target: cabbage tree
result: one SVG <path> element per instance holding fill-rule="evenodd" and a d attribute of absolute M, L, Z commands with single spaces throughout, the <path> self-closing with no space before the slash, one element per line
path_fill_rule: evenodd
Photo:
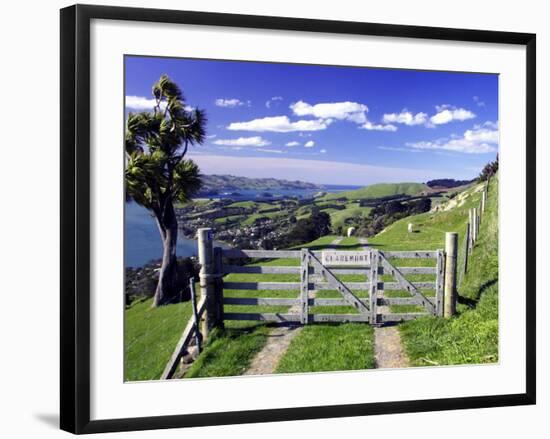
<path fill-rule="evenodd" d="M 186 105 L 184 97 L 179 87 L 164 74 L 153 86 L 152 91 L 154 102 L 150 111 L 129 114 L 126 123 L 125 143 L 126 159 L 125 177 L 127 198 L 149 210 L 156 220 L 163 246 L 162 262 L 153 303 L 155 307 L 174 302 L 179 295 L 179 287 L 176 254 L 178 227 L 174 206 L 176 202 L 186 203 L 201 188 L 201 178 L 198 166 L 191 160 L 185 158 L 189 146 L 204 143 L 206 119 L 203 110 L 193 109 Z"/>

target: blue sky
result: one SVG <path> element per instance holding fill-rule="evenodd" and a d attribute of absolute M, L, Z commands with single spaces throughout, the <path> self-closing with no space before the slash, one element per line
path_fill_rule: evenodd
<path fill-rule="evenodd" d="M 163 74 L 167 74 L 182 88 L 188 106 L 205 109 L 208 118 L 207 139 L 204 145 L 192 148 L 189 154 L 205 174 L 229 174 L 253 177 L 271 177 L 331 184 L 365 185 L 380 182 L 417 181 L 422 182 L 434 178 L 470 179 L 476 176 L 485 163 L 494 159 L 498 150 L 498 76 L 493 74 L 417 71 L 368 68 L 163 58 L 127 56 L 126 61 L 126 111 L 152 110 L 151 86 Z"/>

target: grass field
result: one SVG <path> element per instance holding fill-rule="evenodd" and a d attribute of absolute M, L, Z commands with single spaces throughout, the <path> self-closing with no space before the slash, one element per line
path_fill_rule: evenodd
<path fill-rule="evenodd" d="M 345 324 L 321 324 L 305 326 L 302 330 L 292 341 L 286 353 L 281 359 L 276 369 L 276 373 L 286 373 L 355 370 L 374 368 L 373 328 L 369 325 L 353 323 Z"/>
<path fill-rule="evenodd" d="M 162 373 L 185 326 L 191 315 L 191 303 L 187 302 L 155 308 L 151 308 L 152 298 L 142 302 L 137 302 L 125 311 L 124 332 L 125 341 L 124 346 L 125 355 L 124 368 L 125 381 L 136 381 L 158 379 Z"/>
<path fill-rule="evenodd" d="M 486 212 L 481 224 L 481 234 L 469 264 L 467 276 L 459 276 L 459 296 L 458 315 L 450 319 L 427 317 L 399 325 L 402 341 L 413 366 L 494 362 L 498 359 L 498 242 L 497 217 L 498 182 L 496 178 L 491 183 Z M 293 340 L 277 366 L 276 373 L 363 369 L 374 367 L 373 348 L 373 329 L 368 324 L 313 324 L 305 326 Z M 190 315 L 190 305 L 186 303 L 151 309 L 149 301 L 135 304 L 125 312 L 125 380 L 155 379 L 159 377 Z M 405 218 L 394 223 L 376 236 L 369 239 L 369 245 L 384 250 L 432 250 L 444 248 L 445 232 L 459 232 L 459 274 L 462 270 L 464 236 L 469 208 L 479 205 L 480 193 L 474 185 L 448 203 L 455 203 L 452 209 L 426 213 Z M 226 321 L 224 330 L 213 330 L 202 354 L 186 373 L 185 378 L 240 375 L 247 369 L 255 355 L 267 343 L 270 326 L 264 322 Z M 273 274 L 232 274 L 226 276 L 225 281 L 265 281 L 299 281 L 299 275 Z M 225 297 L 298 297 L 299 291 L 258 291 L 224 290 Z M 226 312 L 285 312 L 289 307 L 225 305 Z M 339 306 L 335 307 L 311 307 L 311 313 L 356 313 L 353 307 Z M 428 259 L 392 260 L 398 266 L 434 266 L 436 261 Z M 299 259 L 278 259 L 251 262 L 260 265 L 298 266 Z M 338 236 L 328 235 L 308 244 L 309 249 L 318 250 L 328 247 Z M 343 238 L 337 247 L 343 250 L 360 248 L 358 237 Z M 318 298 L 338 298 L 341 294 L 332 290 L 317 291 Z M 434 281 L 434 275 L 409 275 L 410 281 Z M 391 306 L 393 312 L 418 311 L 414 306 Z M 359 282 L 365 280 L 361 275 L 340 276 L 342 281 Z M 407 291 L 386 291 L 386 297 L 406 297 Z M 368 291 L 354 291 L 357 296 L 367 297 Z M 406 231 L 409 223 L 415 225 L 413 234 Z M 433 296 L 435 291 L 423 290 L 427 296 Z M 390 276 L 384 275 L 383 281 L 391 281 Z M 332 211 L 331 215 L 338 214 L 345 211 Z"/>
<path fill-rule="evenodd" d="M 498 187 L 498 181 L 495 177 L 490 185 L 488 201 L 484 217 L 481 222 L 480 237 L 469 260 L 468 272 L 458 287 L 459 297 L 458 314 L 451 319 L 425 318 L 400 325 L 402 339 L 412 364 L 420 366 L 439 364 L 460 364 L 498 362 Z"/>
<path fill-rule="evenodd" d="M 340 227 L 346 228 L 346 220 L 351 218 L 355 218 L 367 216 L 372 209 L 369 207 L 360 207 L 358 203 L 346 203 L 346 209 L 340 210 L 333 209 L 329 213 L 327 208 L 325 211 L 330 214 L 332 228 L 336 229 Z"/>
<path fill-rule="evenodd" d="M 331 200 L 341 198 L 346 198 L 350 200 L 378 198 L 402 194 L 409 195 L 416 195 L 423 191 L 428 189 L 428 187 L 421 183 L 379 183 L 355 190 L 335 193 L 330 193 L 318 199 L 321 200 Z"/>

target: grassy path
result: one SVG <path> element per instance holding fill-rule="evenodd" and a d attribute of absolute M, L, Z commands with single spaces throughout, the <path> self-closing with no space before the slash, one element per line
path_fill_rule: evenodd
<path fill-rule="evenodd" d="M 386 326 L 382 327 L 378 327 L 374 329 L 374 338 L 375 364 L 376 368 L 403 368 L 409 366 L 409 360 L 401 343 L 400 335 L 397 326 Z"/>
<path fill-rule="evenodd" d="M 282 327 L 259 322 L 225 321 L 225 330 L 213 333 L 203 352 L 185 375 L 186 378 L 198 377 L 301 372 L 364 369 L 374 367 L 373 329 L 368 325 L 354 323 L 344 324 L 314 324 L 301 327 Z M 334 236 L 325 236 L 307 245 L 310 249 L 319 250 L 325 248 L 355 249 L 361 245 L 356 237 L 346 238 Z M 229 281 L 298 281 L 298 275 L 274 275 L 232 274 L 225 277 Z M 299 291 L 235 291 L 227 290 L 223 293 L 229 297 L 298 297 Z M 277 307 L 239 306 L 230 305 L 224 308 L 229 312 L 293 312 L 289 307 Z M 312 307 L 309 312 L 356 312 L 353 307 Z M 268 261 L 262 261 L 260 265 L 296 265 L 300 262 L 296 259 L 280 259 Z M 338 291 L 318 291 L 310 297 L 339 297 Z M 356 294 L 365 294 L 364 290 Z"/>
<path fill-rule="evenodd" d="M 286 352 L 292 340 L 302 331 L 303 327 L 296 325 L 289 325 L 276 327 L 270 330 L 267 341 L 262 350 L 258 352 L 252 361 L 245 375 L 253 375 L 270 374 L 274 373 L 280 360 Z M 344 238 L 338 237 L 333 240 L 325 247 L 336 248 Z M 299 306 L 294 306 L 289 308 L 288 313 L 299 313 Z M 309 297 L 315 297 L 315 292 L 311 292 Z"/>
<path fill-rule="evenodd" d="M 276 373 L 288 373 L 357 370 L 374 368 L 374 354 L 373 329 L 370 325 L 361 323 L 347 323 L 345 324 L 314 324 L 305 326 L 299 335 L 291 343 L 286 353 L 281 359 L 276 369 Z"/>
<path fill-rule="evenodd" d="M 347 323 L 345 324 L 313 324 L 302 327 L 301 331 L 292 341 L 276 367 L 275 372 L 280 373 L 288 373 L 355 370 L 374 368 L 374 351 L 373 328 L 369 325 L 358 323 Z M 355 237 L 340 237 L 329 244 L 331 249 L 351 250 L 360 248 L 365 244 Z M 353 307 L 341 306 L 327 307 L 310 307 L 310 313 L 352 313 L 357 312 Z M 311 297 L 336 298 L 341 297 L 339 292 L 331 290 L 311 292 Z M 357 275 L 348 276 L 350 281 L 357 280 Z M 364 295 L 365 291 L 355 291 L 356 295 Z"/>
<path fill-rule="evenodd" d="M 277 366 L 282 356 L 284 355 L 293 339 L 300 333 L 303 328 L 302 326 L 291 325 L 293 326 L 282 326 L 271 329 L 268 335 L 268 340 L 260 352 L 258 352 L 252 361 L 249 368 L 245 371 L 244 375 L 257 375 L 270 374 L 274 373 Z"/>

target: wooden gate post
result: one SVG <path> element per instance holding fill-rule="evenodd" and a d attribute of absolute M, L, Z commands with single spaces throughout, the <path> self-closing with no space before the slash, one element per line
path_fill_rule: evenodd
<path fill-rule="evenodd" d="M 218 312 L 216 300 L 215 282 L 216 278 L 213 247 L 213 234 L 211 228 L 200 228 L 197 233 L 198 241 L 198 248 L 199 262 L 201 266 L 200 271 L 200 282 L 201 296 L 206 298 L 206 313 L 202 326 L 203 337 L 207 339 L 209 331 L 217 324 L 217 316 Z"/>
<path fill-rule="evenodd" d="M 214 280 L 215 292 L 215 310 L 216 308 L 215 326 L 222 328 L 224 327 L 224 306 L 223 302 L 224 298 L 223 293 L 223 265 L 222 248 L 216 246 L 213 250 L 214 266 L 214 270 L 215 276 Z"/>
<path fill-rule="evenodd" d="M 372 249 L 370 252 L 370 262 L 371 266 L 370 275 L 370 321 L 371 325 L 377 325 L 378 323 L 377 299 L 378 297 L 378 283 L 379 251 L 376 249 Z"/>
<path fill-rule="evenodd" d="M 305 248 L 301 248 L 301 279 L 300 310 L 300 317 L 301 323 L 305 325 L 308 323 L 309 309 L 309 268 L 310 256 L 309 249 Z"/>
<path fill-rule="evenodd" d="M 455 314 L 457 294 L 456 285 L 457 261 L 458 235 L 456 232 L 448 232 L 445 234 L 446 242 L 445 251 L 446 255 L 445 266 L 445 278 L 444 301 L 444 317 L 449 317 Z"/>
<path fill-rule="evenodd" d="M 436 281 L 436 309 L 435 311 L 436 315 L 442 317 L 444 313 L 444 290 L 445 268 L 445 252 L 441 250 L 437 250 Z"/>

